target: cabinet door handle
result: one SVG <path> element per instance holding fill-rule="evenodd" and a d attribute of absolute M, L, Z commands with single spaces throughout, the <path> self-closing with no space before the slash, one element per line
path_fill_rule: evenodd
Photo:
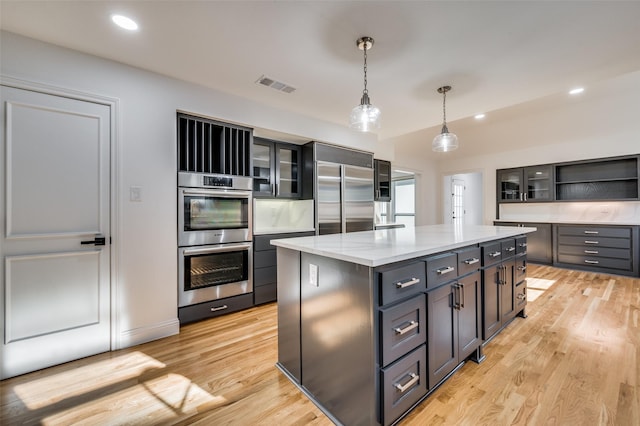
<path fill-rule="evenodd" d="M 520 201 L 523 201 L 523 194 L 524 193 L 520 192 Z"/>
<path fill-rule="evenodd" d="M 587 240 L 585 240 L 584 243 L 587 244 L 599 244 L 599 241 Z"/>
<path fill-rule="evenodd" d="M 527 201 L 527 193 L 524 193 L 524 201 Z"/>
<path fill-rule="evenodd" d="M 403 385 L 399 383 L 397 383 L 393 386 L 402 393 L 403 393 L 419 381 L 419 376 L 414 373 L 409 373 L 410 378 L 411 378 L 407 383 Z"/>
<path fill-rule="evenodd" d="M 223 306 L 215 307 L 210 308 L 210 311 L 213 312 L 224 310 L 229 308 L 228 307 L 227 305 L 221 305 Z"/>
<path fill-rule="evenodd" d="M 595 235 L 599 234 L 599 231 L 592 231 L 586 230 L 585 229 L 584 234 L 595 234 Z"/>
<path fill-rule="evenodd" d="M 590 264 L 599 264 L 599 261 L 595 261 L 586 259 L 587 260 L 584 260 L 585 263 Z"/>
<path fill-rule="evenodd" d="M 501 255 L 501 252 L 499 251 L 495 251 L 497 252 L 489 253 L 490 258 L 491 257 L 497 257 Z"/>
<path fill-rule="evenodd" d="M 465 260 L 464 259 L 464 263 L 467 265 L 471 265 L 479 262 L 479 259 L 477 258 L 473 258 Z"/>
<path fill-rule="evenodd" d="M 589 254 L 599 254 L 599 251 L 597 250 L 584 250 L 584 253 Z"/>
<path fill-rule="evenodd" d="M 458 309 L 463 309 L 464 307 L 465 302 L 464 285 L 463 283 L 458 283 L 459 299 L 460 300 Z"/>
<path fill-rule="evenodd" d="M 398 282 L 394 285 L 399 289 L 404 288 L 420 283 L 420 279 L 414 277 L 414 278 L 405 282 Z"/>
<path fill-rule="evenodd" d="M 447 266 L 447 267 L 441 269 L 437 269 L 436 271 L 438 275 L 443 275 L 454 271 L 455 269 L 455 268 L 451 266 Z"/>
<path fill-rule="evenodd" d="M 397 335 L 402 335 L 418 327 L 419 323 L 416 321 L 414 321 L 413 320 L 408 323 L 410 324 L 403 328 L 398 327 L 393 329 Z"/>

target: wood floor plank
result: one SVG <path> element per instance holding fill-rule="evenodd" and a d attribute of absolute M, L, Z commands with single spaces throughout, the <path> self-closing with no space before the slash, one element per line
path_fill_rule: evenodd
<path fill-rule="evenodd" d="M 426 425 L 540 425 L 545 424 L 640 425 L 640 279 L 529 264 L 528 269 L 529 300 L 526 319 L 517 318 L 485 347 L 486 360 L 482 364 L 467 363 L 399 424 L 403 426 Z M 333 423 L 277 369 L 277 309 L 274 303 L 182 327 L 178 335 L 123 350 L 98 355 L 0 382 L 0 424 L 68 425 L 73 424 L 145 425 L 303 425 L 326 426 Z"/>

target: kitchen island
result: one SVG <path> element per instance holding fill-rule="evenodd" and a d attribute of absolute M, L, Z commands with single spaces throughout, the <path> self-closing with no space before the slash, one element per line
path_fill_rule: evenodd
<path fill-rule="evenodd" d="M 517 315 L 525 316 L 526 294 L 526 234 L 536 229 L 519 227 L 433 225 L 429 226 L 296 238 L 271 241 L 277 248 L 278 278 L 278 367 L 338 425 L 388 425 L 397 422 L 459 368 L 468 359 L 482 361 L 482 347 Z"/>

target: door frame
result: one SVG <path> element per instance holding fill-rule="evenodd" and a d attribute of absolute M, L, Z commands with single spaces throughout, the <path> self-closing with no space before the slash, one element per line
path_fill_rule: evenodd
<path fill-rule="evenodd" d="M 121 263 L 119 256 L 121 252 L 120 248 L 121 234 L 119 225 L 121 214 L 120 196 L 122 192 L 119 185 L 122 181 L 120 123 L 119 117 L 120 111 L 120 99 L 42 83 L 24 80 L 0 74 L 0 85 L 36 92 L 104 105 L 109 107 L 110 115 L 110 165 L 109 169 L 110 177 L 110 235 L 105 237 L 111 238 L 110 253 L 110 350 L 120 349 L 120 318 L 118 304 L 120 289 L 119 268 Z M 0 290 L 0 303 L 4 304 L 4 292 Z M 4 339 L 4 329 L 0 333 Z"/>

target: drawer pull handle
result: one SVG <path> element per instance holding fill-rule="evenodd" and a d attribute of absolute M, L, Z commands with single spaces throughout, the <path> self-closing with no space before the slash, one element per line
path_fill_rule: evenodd
<path fill-rule="evenodd" d="M 505 250 L 508 252 L 511 252 L 515 250 L 515 247 L 511 246 L 513 247 L 509 247 Z"/>
<path fill-rule="evenodd" d="M 419 283 L 420 281 L 420 279 L 416 278 L 412 278 L 412 279 L 405 282 L 399 282 L 395 284 L 396 288 L 401 289 L 401 288 L 405 288 Z"/>
<path fill-rule="evenodd" d="M 526 266 L 519 266 L 517 269 L 522 272 L 526 272 Z"/>
<path fill-rule="evenodd" d="M 587 260 L 583 261 L 588 264 L 599 264 L 599 261 Z"/>
<path fill-rule="evenodd" d="M 402 335 L 418 327 L 419 323 L 416 321 L 413 321 L 413 320 L 409 322 L 409 325 L 403 328 L 398 327 L 393 329 L 398 335 Z"/>
<path fill-rule="evenodd" d="M 495 251 L 497 252 L 489 253 L 490 258 L 491 257 L 497 257 L 501 255 L 501 252 L 499 251 Z"/>
<path fill-rule="evenodd" d="M 455 268 L 451 266 L 447 266 L 447 267 L 440 269 L 436 270 L 437 274 L 439 275 L 443 275 L 454 271 L 455 269 Z"/>
<path fill-rule="evenodd" d="M 464 260 L 464 263 L 467 265 L 471 265 L 479 262 L 479 258 L 472 258 L 470 259 Z"/>
<path fill-rule="evenodd" d="M 523 293 L 520 294 L 518 294 L 517 297 L 519 300 L 524 300 L 526 297 L 527 296 Z"/>
<path fill-rule="evenodd" d="M 526 242 L 524 243 L 520 243 L 519 246 L 523 248 L 526 248 L 527 247 L 527 243 Z"/>
<path fill-rule="evenodd" d="M 409 373 L 409 376 L 412 378 L 404 385 L 399 384 L 401 383 L 397 383 L 393 386 L 397 389 L 402 393 L 403 393 L 419 381 L 419 376 L 414 373 Z"/>
<path fill-rule="evenodd" d="M 600 233 L 597 231 L 590 231 L 586 230 L 585 229 L 584 234 L 589 234 L 596 235 Z"/>
<path fill-rule="evenodd" d="M 213 307 L 209 310 L 212 312 L 220 311 L 223 310 L 228 309 L 228 307 L 227 305 L 223 305 L 218 307 Z"/>
<path fill-rule="evenodd" d="M 585 239 L 584 244 L 599 244 L 599 241 L 587 240 L 586 241 Z"/>
<path fill-rule="evenodd" d="M 584 250 L 584 253 L 589 254 L 599 254 L 599 251 L 595 250 Z"/>

